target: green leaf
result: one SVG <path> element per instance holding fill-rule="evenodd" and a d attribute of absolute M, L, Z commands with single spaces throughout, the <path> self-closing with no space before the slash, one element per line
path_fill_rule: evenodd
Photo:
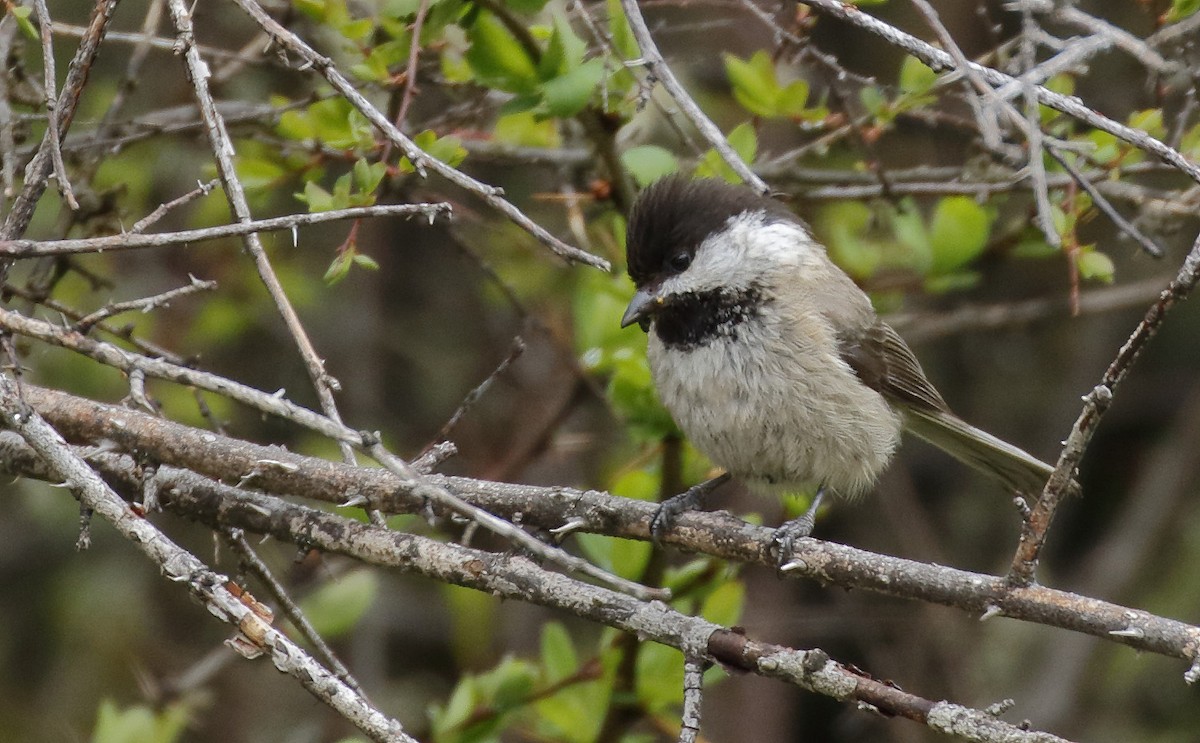
<path fill-rule="evenodd" d="M 479 12 L 467 35 L 471 45 L 464 58 L 475 72 L 480 84 L 516 93 L 532 93 L 541 80 L 533 60 L 513 34 L 491 12 Z"/>
<path fill-rule="evenodd" d="M 453 167 L 459 164 L 464 160 L 468 153 L 458 138 L 452 136 L 438 137 L 433 130 L 425 130 L 413 137 L 413 143 L 428 155 Z M 416 171 L 407 157 L 402 157 L 397 167 L 402 172 L 410 173 Z"/>
<path fill-rule="evenodd" d="M 356 244 L 351 243 L 339 250 L 323 277 L 326 284 L 332 286 L 345 279 L 351 269 L 354 265 L 367 270 L 379 270 L 379 264 L 369 256 L 358 252 Z"/>
<path fill-rule="evenodd" d="M 582 63 L 587 47 L 586 43 L 576 35 L 565 16 L 556 12 L 553 18 L 553 29 L 548 46 L 539 63 L 538 70 L 543 80 L 550 80 L 573 70 Z"/>
<path fill-rule="evenodd" d="M 954 291 L 966 290 L 974 287 L 978 284 L 981 277 L 978 272 L 970 271 L 964 271 L 932 276 L 924 281 L 924 289 L 931 294 L 942 294 Z"/>
<path fill-rule="evenodd" d="M 931 272 L 937 274 L 949 273 L 969 263 L 980 255 L 986 247 L 989 235 L 991 219 L 986 210 L 968 196 L 952 196 L 941 199 L 936 206 L 931 222 L 929 233 L 929 242 L 932 253 Z"/>
<path fill-rule="evenodd" d="M 623 9 L 619 0 L 606 0 L 606 7 L 609 20 L 609 32 L 612 37 L 614 47 L 619 57 L 631 60 L 641 57 L 641 50 L 634 37 Z"/>
<path fill-rule="evenodd" d="M 1161 109 L 1148 109 L 1134 112 L 1129 116 L 1128 122 L 1130 127 L 1143 130 L 1152 137 L 1160 140 L 1165 138 L 1166 132 L 1163 122 L 1163 113 Z"/>
<path fill-rule="evenodd" d="M 749 122 L 745 122 L 734 128 L 727 136 L 727 140 L 733 150 L 747 164 L 753 163 L 757 147 L 757 135 Z M 715 150 L 709 150 L 700 160 L 695 172 L 698 177 L 719 177 L 731 183 L 740 183 L 741 179 L 725 162 Z"/>
<path fill-rule="evenodd" d="M 1044 238 L 1038 232 L 1036 235 L 1022 240 L 1015 245 L 1012 251 L 1013 257 L 1029 259 L 1040 259 L 1060 255 L 1062 251 L 1046 242 Z"/>
<path fill-rule="evenodd" d="M 353 629 L 374 602 L 378 589 L 378 580 L 373 570 L 363 568 L 355 570 L 326 583 L 301 602 L 301 608 L 319 634 L 327 638 L 335 638 Z"/>
<path fill-rule="evenodd" d="M 778 115 L 776 104 L 780 89 L 771 58 L 765 50 L 759 50 L 748 60 L 743 60 L 731 54 L 724 54 L 726 72 L 731 84 L 734 97 L 742 106 L 755 115 L 770 117 Z"/>
<path fill-rule="evenodd" d="M 919 94 L 927 92 L 932 88 L 937 79 L 937 73 L 913 56 L 906 56 L 902 64 L 899 75 L 899 87 L 903 92 Z"/>
<path fill-rule="evenodd" d="M 803 80 L 795 80 L 779 91 L 776 97 L 775 107 L 779 114 L 794 117 L 805 116 L 806 112 L 805 108 L 808 100 L 810 89 L 808 83 Z M 821 111 L 815 118 L 819 120 L 825 118 L 827 112 Z"/>
<path fill-rule="evenodd" d="M 866 204 L 855 201 L 845 201 L 828 205 L 819 212 L 814 226 L 828 247 L 830 258 L 854 278 L 862 279 L 871 277 L 879 266 L 883 257 L 882 245 L 866 237 L 873 218 L 873 212 Z"/>
<path fill-rule="evenodd" d="M 879 88 L 875 87 L 865 87 L 860 90 L 859 96 L 860 101 L 869 114 L 877 118 L 886 118 L 888 103 Z"/>
<path fill-rule="evenodd" d="M 562 141 L 555 120 L 539 119 L 530 110 L 502 115 L 497 119 L 493 134 L 496 141 L 513 145 L 535 147 L 559 147 Z"/>
<path fill-rule="evenodd" d="M 188 725 L 190 714 L 186 706 L 179 702 L 172 703 L 157 711 L 147 705 L 135 705 L 121 710 L 113 700 L 105 699 L 99 705 L 91 739 L 92 743 L 172 743 L 180 738 Z"/>
<path fill-rule="evenodd" d="M 290 175 L 290 171 L 279 162 L 265 158 L 239 156 L 236 162 L 236 168 L 239 180 L 245 189 L 252 190 L 271 188 L 276 186 Z"/>
<path fill-rule="evenodd" d="M 23 6 L 19 6 L 11 9 L 11 13 L 16 20 L 17 25 L 26 36 L 31 40 L 36 42 L 40 40 L 40 34 L 29 19 L 32 12 L 32 8 Z"/>
<path fill-rule="evenodd" d="M 1105 283 L 1112 283 L 1115 275 L 1115 266 L 1111 258 L 1107 255 L 1094 249 L 1081 251 L 1077 259 L 1077 267 L 1082 278 L 1095 280 Z"/>
<path fill-rule="evenodd" d="M 677 172 L 680 164 L 674 154 L 664 148 L 653 145 L 643 145 L 627 149 L 621 156 L 622 163 L 633 177 L 639 186 L 646 186 L 664 176 Z"/>
<path fill-rule="evenodd" d="M 567 73 L 546 82 L 542 87 L 544 108 L 552 117 L 563 118 L 573 116 L 587 106 L 605 73 L 605 65 L 602 59 L 591 59 Z"/>
<path fill-rule="evenodd" d="M 377 271 L 380 267 L 377 261 L 365 254 L 357 253 L 353 257 L 353 263 L 358 266 L 367 270 Z"/>
<path fill-rule="evenodd" d="M 635 681 L 637 697 L 650 713 L 660 712 L 681 702 L 683 697 L 682 685 L 683 679 L 683 657 L 681 651 L 666 646 L 653 643 L 646 643 L 641 646 L 636 661 Z"/>
<path fill-rule="evenodd" d="M 356 161 L 353 169 L 355 184 L 358 190 L 364 192 L 374 191 L 378 186 L 386 174 L 387 164 L 382 162 L 370 163 L 365 158 L 361 158 Z"/>
<path fill-rule="evenodd" d="M 1165 15 L 1164 20 L 1168 23 L 1175 23 L 1196 13 L 1200 8 L 1200 0 L 1172 0 L 1171 6 Z"/>
<path fill-rule="evenodd" d="M 745 597 L 745 585 L 739 581 L 728 581 L 721 584 L 705 598 L 700 612 L 704 618 L 711 622 L 725 626 L 734 626 L 740 620 Z"/>
<path fill-rule="evenodd" d="M 571 637 L 560 622 L 550 622 L 544 626 L 541 636 L 541 662 L 545 672 L 544 682 L 551 684 L 558 682 L 574 674 L 579 667 L 579 663 Z"/>
<path fill-rule="evenodd" d="M 299 200 L 308 205 L 310 213 L 330 211 L 336 208 L 333 195 L 328 192 L 314 181 L 305 182 L 304 193 L 295 195 Z"/>

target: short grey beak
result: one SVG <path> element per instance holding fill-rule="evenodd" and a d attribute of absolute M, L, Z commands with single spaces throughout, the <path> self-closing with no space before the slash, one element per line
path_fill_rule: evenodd
<path fill-rule="evenodd" d="M 625 328 L 634 323 L 640 323 L 645 331 L 648 327 L 649 317 L 662 301 L 652 287 L 644 287 L 637 290 L 630 302 L 621 320 L 621 327 Z"/>

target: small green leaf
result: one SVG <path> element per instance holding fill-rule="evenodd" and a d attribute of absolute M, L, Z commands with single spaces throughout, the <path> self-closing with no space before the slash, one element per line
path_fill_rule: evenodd
<path fill-rule="evenodd" d="M 1129 117 L 1128 122 L 1130 127 L 1143 130 L 1151 136 L 1157 139 L 1165 139 L 1166 131 L 1163 122 L 1163 114 L 1161 109 L 1147 109 L 1133 112 Z"/>
<path fill-rule="evenodd" d="M 780 115 L 798 117 L 806 115 L 805 107 L 808 100 L 810 89 L 807 82 L 803 80 L 795 80 L 780 90 L 776 96 L 775 107 Z M 823 119 L 826 114 L 822 113 L 817 120 Z"/>
<path fill-rule="evenodd" d="M 353 169 L 355 184 L 360 192 L 369 192 L 375 190 L 386 174 L 387 168 L 386 163 L 378 162 L 371 164 L 365 158 L 361 158 L 356 161 Z"/>
<path fill-rule="evenodd" d="M 172 743 L 181 738 L 188 725 L 191 715 L 187 707 L 181 702 L 173 702 L 158 711 L 147 705 L 136 705 L 122 709 L 112 700 L 106 698 L 99 705 L 91 739 L 92 743 Z"/>
<path fill-rule="evenodd" d="M 860 90 L 859 96 L 860 101 L 869 114 L 877 118 L 886 118 L 888 103 L 879 88 L 875 87 L 865 87 Z"/>
<path fill-rule="evenodd" d="M 738 581 L 727 581 L 718 586 L 715 590 L 706 597 L 701 608 L 701 615 L 709 621 L 719 625 L 730 626 L 736 625 L 740 620 L 745 597 L 745 585 Z"/>
<path fill-rule="evenodd" d="M 513 145 L 535 147 L 558 147 L 561 143 L 561 138 L 555 121 L 543 119 L 539 120 L 530 110 L 502 115 L 498 118 L 495 125 L 493 136 L 499 142 Z"/>
<path fill-rule="evenodd" d="M 635 59 L 641 56 L 641 51 L 635 39 L 619 0 L 606 0 L 606 5 L 609 22 L 609 32 L 612 37 L 614 47 L 618 55 L 624 59 Z"/>
<path fill-rule="evenodd" d="M 674 154 L 664 148 L 654 145 L 642 145 L 630 149 L 621 154 L 622 165 L 629 171 L 639 186 L 646 186 L 664 176 L 677 172 L 680 164 Z"/>
<path fill-rule="evenodd" d="M 236 163 L 236 168 L 239 180 L 247 190 L 254 190 L 274 187 L 290 175 L 289 171 L 280 162 L 258 157 L 239 157 Z"/>
<path fill-rule="evenodd" d="M 354 627 L 374 602 L 378 589 L 378 579 L 371 569 L 357 569 L 324 584 L 301 602 L 301 608 L 319 634 L 327 638 L 333 638 L 344 634 Z"/>
<path fill-rule="evenodd" d="M 724 55 L 726 72 L 731 84 L 734 97 L 742 106 L 755 115 L 770 117 L 777 115 L 776 103 L 780 89 L 771 59 L 766 51 L 760 50 L 747 61 L 730 54 Z"/>
<path fill-rule="evenodd" d="M 30 16 L 32 12 L 32 8 L 23 6 L 19 6 L 11 9 L 11 13 L 16 20 L 17 25 L 28 38 L 34 41 L 39 41 L 40 37 L 39 33 L 30 20 Z"/>
<path fill-rule="evenodd" d="M 1055 247 L 1046 242 L 1044 238 L 1039 235 L 1020 240 L 1015 246 L 1012 251 L 1012 255 L 1017 258 L 1036 259 L 1040 259 L 1061 254 L 1061 249 Z"/>
<path fill-rule="evenodd" d="M 545 111 L 554 117 L 563 118 L 573 116 L 587 106 L 604 75 L 605 67 L 602 59 L 592 59 L 582 64 L 569 72 L 544 83 L 542 88 Z"/>
<path fill-rule="evenodd" d="M 472 45 L 464 57 L 476 73 L 480 84 L 516 93 L 531 93 L 541 80 L 533 60 L 515 36 L 490 12 L 479 12 L 467 35 Z"/>
<path fill-rule="evenodd" d="M 954 291 L 966 290 L 972 288 L 978 284 L 981 277 L 978 272 L 970 271 L 963 271 L 931 276 L 924 281 L 924 289 L 931 294 L 942 294 Z"/>
<path fill-rule="evenodd" d="M 307 204 L 311 213 L 327 211 L 330 211 L 336 208 L 333 196 L 314 181 L 309 181 L 305 183 L 304 193 L 296 195 L 299 200 Z"/>
<path fill-rule="evenodd" d="M 899 87 L 903 92 L 919 94 L 927 92 L 932 88 L 937 79 L 937 73 L 913 56 L 906 56 L 902 64 L 899 75 Z"/>
<path fill-rule="evenodd" d="M 545 682 L 553 684 L 574 674 L 578 668 L 579 662 L 570 636 L 563 625 L 558 622 L 550 622 L 544 626 L 541 635 L 541 664 L 545 671 Z"/>
<path fill-rule="evenodd" d="M 1082 278 L 1095 280 L 1105 283 L 1112 283 L 1115 275 L 1115 265 L 1109 256 L 1099 251 L 1093 249 L 1081 251 L 1077 261 L 1077 267 Z"/>
<path fill-rule="evenodd" d="M 872 211 L 864 202 L 846 201 L 828 205 L 819 212 L 814 226 L 828 247 L 831 258 L 851 276 L 862 279 L 871 277 L 879 266 L 883 257 L 882 245 L 867 237 L 873 217 Z"/>
<path fill-rule="evenodd" d="M 354 264 L 367 270 L 379 270 L 380 266 L 373 258 L 365 254 L 357 253 L 352 258 Z"/>
<path fill-rule="evenodd" d="M 543 80 L 550 80 L 574 69 L 582 63 L 587 47 L 586 43 L 576 35 L 565 16 L 556 12 L 553 18 L 553 29 L 548 46 L 539 63 L 538 70 Z"/>
<path fill-rule="evenodd" d="M 941 199 L 936 206 L 931 222 L 929 243 L 932 253 L 931 271 L 936 274 L 948 273 L 969 263 L 980 255 L 987 245 L 991 220 L 986 210 L 968 196 L 952 196 Z"/>
<path fill-rule="evenodd" d="M 1196 13 L 1200 8 L 1200 0 L 1172 0 L 1171 6 L 1165 15 L 1164 20 L 1168 23 L 1175 23 Z"/>
<path fill-rule="evenodd" d="M 734 128 L 727 136 L 727 141 L 736 154 L 747 164 L 753 163 L 757 147 L 757 136 L 750 122 L 745 122 Z M 694 173 L 699 177 L 719 177 L 731 183 L 740 183 L 741 179 L 715 150 L 709 150 L 701 159 Z"/>

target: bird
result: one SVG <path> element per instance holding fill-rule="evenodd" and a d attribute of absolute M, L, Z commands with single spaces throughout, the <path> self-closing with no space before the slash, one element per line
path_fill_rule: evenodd
<path fill-rule="evenodd" d="M 811 535 L 818 506 L 826 493 L 853 500 L 871 489 L 892 458 L 905 430 L 927 441 L 1018 494 L 1038 495 L 1055 468 L 1017 447 L 972 426 L 953 413 L 901 336 L 877 315 L 866 293 L 832 260 L 801 219 L 780 202 L 746 187 L 717 179 L 669 175 L 645 187 L 630 210 L 626 238 L 627 270 L 636 290 L 620 322 L 623 329 L 637 323 L 648 334 L 647 357 L 658 396 L 688 439 L 724 473 L 662 503 L 650 528 L 657 541 L 680 513 L 700 506 L 713 489 L 732 478 L 763 494 L 816 493 L 807 514 L 777 528 L 775 542 L 782 564 L 797 539 Z"/>

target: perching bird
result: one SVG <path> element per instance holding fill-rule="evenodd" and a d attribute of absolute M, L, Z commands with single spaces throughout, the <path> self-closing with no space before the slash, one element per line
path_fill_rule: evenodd
<path fill-rule="evenodd" d="M 627 231 L 627 268 L 637 290 L 622 320 L 622 328 L 637 322 L 649 334 L 648 358 L 659 396 L 690 441 L 727 473 L 668 501 L 655 520 L 654 531 L 661 534 L 676 514 L 693 506 L 709 491 L 732 475 L 757 491 L 776 494 L 817 490 L 853 499 L 871 487 L 898 447 L 902 430 L 909 431 L 1000 482 L 1006 489 L 1028 495 L 1039 494 L 1054 468 L 1023 451 L 970 425 L 952 413 L 900 335 L 878 318 L 866 294 L 830 258 L 801 221 L 779 202 L 723 181 L 669 176 L 647 187 L 632 208 Z M 807 516 L 783 526 L 777 538 L 784 560 L 793 540 L 811 532 L 815 501 Z"/>

